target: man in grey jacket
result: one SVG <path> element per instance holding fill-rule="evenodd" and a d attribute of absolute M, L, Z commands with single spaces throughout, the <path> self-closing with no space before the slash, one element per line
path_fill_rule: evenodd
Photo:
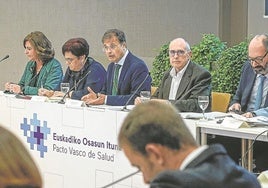
<path fill-rule="evenodd" d="M 163 101 L 168 101 L 174 105 L 178 109 L 182 112 L 202 112 L 198 104 L 198 96 L 203 96 L 201 95 L 210 96 L 211 94 L 211 75 L 206 69 L 199 65 L 191 61 L 191 57 L 192 53 L 190 47 L 187 41 L 182 38 L 178 38 L 171 41 L 169 45 L 169 54 L 170 64 L 172 68 L 166 72 L 165 72 L 160 85 L 157 90 L 151 98 Z M 135 104 L 141 103 L 140 98 L 136 98 Z M 210 112 L 210 107 L 206 110 Z"/>

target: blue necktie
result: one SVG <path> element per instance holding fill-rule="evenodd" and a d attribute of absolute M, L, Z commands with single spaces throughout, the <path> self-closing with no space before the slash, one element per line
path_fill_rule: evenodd
<path fill-rule="evenodd" d="M 121 66 L 122 65 L 116 64 L 115 63 L 114 71 L 113 84 L 112 91 L 112 95 L 117 95 L 118 87 L 118 80 L 119 70 Z"/>
<path fill-rule="evenodd" d="M 257 92 L 255 106 L 254 110 L 258 110 L 260 108 L 262 101 L 263 91 L 263 87 L 264 81 L 266 77 L 264 75 L 260 75 L 259 78 L 260 82 L 259 80 L 259 84 Z"/>

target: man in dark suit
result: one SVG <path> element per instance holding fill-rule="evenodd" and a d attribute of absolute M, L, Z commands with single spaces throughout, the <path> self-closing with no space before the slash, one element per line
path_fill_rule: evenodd
<path fill-rule="evenodd" d="M 156 101 L 150 101 L 138 105 L 128 114 L 124 121 L 119 133 L 118 140 L 119 145 L 132 165 L 140 170 L 143 174 L 144 182 L 149 183 L 151 188 L 212 188 L 216 187 L 223 188 L 259 188 L 260 186 L 255 176 L 236 164 L 227 154 L 225 149 L 220 145 L 202 146 L 198 146 L 177 110 L 171 105 Z"/>
<path fill-rule="evenodd" d="M 107 70 L 107 74 L 106 83 L 101 92 L 97 94 L 89 88 L 89 94 L 84 96 L 82 99 L 87 104 L 97 105 L 104 104 L 118 106 L 123 106 L 127 104 L 134 104 L 135 98 L 139 95 L 142 90 L 146 91 L 150 91 L 151 87 L 151 78 L 147 67 L 145 63 L 140 59 L 132 54 L 127 48 L 125 34 L 121 31 L 117 29 L 113 29 L 106 31 L 102 39 L 103 49 L 110 63 Z"/>
<path fill-rule="evenodd" d="M 268 35 L 264 34 L 260 35 L 256 35 L 250 42 L 248 48 L 248 60 L 243 66 L 239 84 L 228 111 L 232 111 L 238 112 L 244 116 L 248 117 L 252 117 L 258 115 L 265 115 L 264 108 L 268 107 L 268 54 Z M 256 142 L 254 145 L 254 156 L 256 163 L 256 168 L 253 170 L 256 172 L 260 172 L 268 169 L 268 144 L 263 142 Z M 241 142 L 238 139 L 224 138 L 219 137 L 215 140 L 211 140 L 211 142 L 219 142 L 224 144 L 227 150 L 234 160 L 238 162 L 240 155 Z M 262 76 L 263 78 L 263 84 L 261 88 L 260 102 L 258 104 L 257 100 L 258 92 Z"/>
<path fill-rule="evenodd" d="M 248 49 L 248 54 L 249 60 L 243 66 L 239 84 L 235 95 L 229 108 L 230 111 L 235 111 L 233 110 L 244 112 L 249 112 L 246 117 L 252 117 L 256 115 L 261 115 L 258 114 L 258 110 L 265 107 L 268 107 L 268 78 L 267 80 L 268 74 L 268 35 L 263 34 L 261 35 L 257 35 L 250 41 Z M 260 83 L 261 76 L 264 76 L 262 99 L 260 105 L 256 107 L 255 104 L 257 96 L 258 87 Z"/>
<path fill-rule="evenodd" d="M 198 104 L 198 96 L 202 96 L 202 95 L 210 97 L 211 93 L 211 75 L 206 69 L 190 60 L 191 56 L 191 51 L 190 46 L 187 41 L 181 38 L 177 38 L 170 42 L 169 47 L 169 53 L 170 63 L 172 68 L 165 73 L 160 85 L 157 90 L 152 97 L 154 99 L 160 99 L 163 101 L 169 101 L 174 105 L 182 112 L 202 112 Z M 141 103 L 140 98 L 135 99 L 135 104 Z M 206 110 L 210 112 L 210 107 Z"/>

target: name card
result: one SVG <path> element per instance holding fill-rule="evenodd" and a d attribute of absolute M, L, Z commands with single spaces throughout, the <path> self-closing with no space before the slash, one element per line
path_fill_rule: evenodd
<path fill-rule="evenodd" d="M 31 96 L 31 100 L 34 101 L 46 102 L 48 99 L 46 96 Z"/>
<path fill-rule="evenodd" d="M 225 117 L 222 123 L 221 122 L 221 126 L 234 129 L 237 128 L 249 128 L 251 127 L 247 122 L 243 121 L 230 117 Z"/>

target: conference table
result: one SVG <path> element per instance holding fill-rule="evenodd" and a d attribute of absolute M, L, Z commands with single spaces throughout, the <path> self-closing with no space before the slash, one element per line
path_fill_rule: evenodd
<path fill-rule="evenodd" d="M 207 144 L 207 136 L 210 135 L 217 135 L 236 138 L 240 138 L 241 140 L 241 165 L 246 168 L 250 171 L 252 172 L 253 170 L 253 164 L 254 140 L 265 142 L 268 142 L 268 126 L 266 125 L 260 125 L 251 127 L 237 128 L 233 128 L 229 126 L 223 126 L 222 124 L 218 123 L 217 124 L 217 120 L 215 121 L 208 121 L 206 122 L 202 121 L 198 121 L 196 125 L 198 134 L 199 134 L 199 140 L 201 145 Z"/>
<path fill-rule="evenodd" d="M 65 104 L 58 104 L 57 100 L 43 100 L 43 98 L 22 99 L 10 94 L 5 94 L 0 90 L 0 124 L 6 127 L 15 133 L 29 151 L 38 165 L 42 176 L 45 188 L 65 188 L 78 187 L 99 188 L 136 171 L 137 169 L 132 167 L 120 148 L 117 143 L 117 137 L 121 125 L 128 112 L 122 111 L 122 107 L 100 106 L 85 107 L 77 103 L 69 102 Z M 213 120 L 203 123 L 196 119 L 186 118 L 187 113 L 181 113 L 187 126 L 195 139 L 201 144 L 206 144 L 206 138 L 207 134 L 215 134 L 237 137 L 246 140 L 243 142 L 248 143 L 265 128 L 235 129 L 219 127 Z M 143 183 L 142 173 L 138 173 L 114 185 L 113 188 L 145 188 L 149 186 Z M 267 137 L 262 136 L 257 139 L 267 142 Z"/>
<path fill-rule="evenodd" d="M 59 104 L 57 99 L 43 100 L 47 98 L 35 96 L 30 97 L 11 94 L 6 94 L 0 91 L 0 124 L 11 130 L 22 142 L 32 155 L 40 170 L 43 180 L 45 188 L 69 188 L 78 187 L 99 188 L 108 184 L 136 171 L 137 169 L 131 166 L 129 162 L 117 144 L 117 136 L 121 125 L 128 112 L 122 111 L 123 107 L 101 106 L 94 106 L 88 107 L 82 106 L 78 101 L 70 100 L 63 104 Z M 145 188 L 149 186 L 143 183 L 142 173 L 138 173 L 121 182 L 113 186 L 115 188 L 130 187 L 135 188 Z M 195 124 L 195 120 L 186 120 L 194 137 L 197 135 Z"/>
<path fill-rule="evenodd" d="M 0 124 L 6 127 L 15 133 L 29 151 L 38 165 L 44 182 L 44 188 L 72 188 L 76 187 L 99 188 L 133 172 L 138 169 L 132 167 L 117 144 L 117 137 L 120 126 L 127 113 L 119 110 L 106 108 L 100 108 L 78 107 L 77 105 L 71 106 L 60 104 L 54 101 L 42 101 L 41 99 L 29 100 L 16 98 L 15 95 L 5 94 L 1 91 L 0 96 Z M 114 188 L 131 187 L 137 187 L 144 188 L 149 186 L 144 184 L 142 174 L 138 173 L 127 179 L 113 186 Z"/>

